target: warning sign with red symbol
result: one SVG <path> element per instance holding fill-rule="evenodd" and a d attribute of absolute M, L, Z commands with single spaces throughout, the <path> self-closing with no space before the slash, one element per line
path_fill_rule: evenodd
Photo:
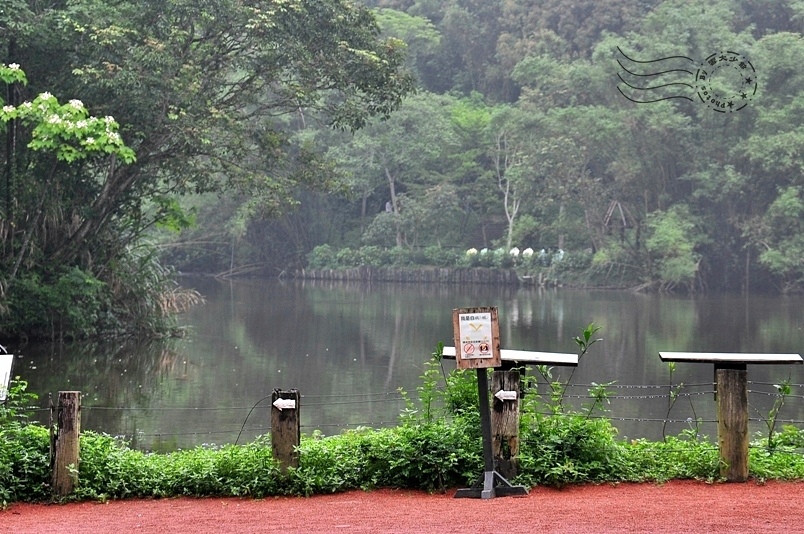
<path fill-rule="evenodd" d="M 499 349 L 500 345 L 498 320 L 496 307 L 453 309 L 453 317 L 455 340 L 455 346 L 460 348 L 456 355 L 457 364 L 459 369 L 493 367 L 499 367 L 501 363 Z"/>

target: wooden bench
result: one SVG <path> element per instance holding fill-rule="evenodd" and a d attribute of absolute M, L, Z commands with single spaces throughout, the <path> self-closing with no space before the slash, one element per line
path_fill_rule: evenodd
<path fill-rule="evenodd" d="M 711 353 L 689 352 L 658 352 L 662 361 L 671 362 L 712 363 L 718 366 L 726 366 L 733 368 L 736 366 L 744 366 L 748 364 L 802 364 L 804 361 L 799 354 L 772 354 L 750 353 Z"/>
<path fill-rule="evenodd" d="M 667 362 L 702 363 L 714 364 L 715 375 L 714 379 L 718 424 L 718 440 L 721 462 L 721 475 L 730 481 L 745 481 L 748 477 L 748 451 L 749 443 L 748 424 L 749 414 L 748 407 L 747 364 L 802 364 L 804 361 L 799 354 L 729 353 L 677 352 L 659 352 L 661 360 Z"/>

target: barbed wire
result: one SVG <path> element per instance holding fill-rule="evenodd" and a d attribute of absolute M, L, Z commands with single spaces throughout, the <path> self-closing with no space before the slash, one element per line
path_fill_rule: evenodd
<path fill-rule="evenodd" d="M 646 385 L 627 385 L 612 383 L 603 383 L 575 384 L 568 384 L 567 387 L 587 387 L 585 388 L 603 386 L 614 389 L 668 389 L 681 387 L 685 388 L 690 387 L 714 387 L 714 382 L 697 383 L 687 384 L 682 382 L 674 384 Z M 541 383 L 538 385 L 549 386 L 549 384 Z"/>
<path fill-rule="evenodd" d="M 665 398 L 670 399 L 671 395 L 605 395 L 605 399 L 663 399 Z M 678 393 L 674 395 L 677 397 L 689 397 L 705 395 L 714 393 L 714 391 L 704 391 L 702 392 L 698 392 Z M 591 399 L 595 399 L 599 397 L 592 395 L 578 395 L 564 394 L 564 398 Z M 537 396 L 549 396 L 551 392 L 538 392 Z"/>
<path fill-rule="evenodd" d="M 592 388 L 601 387 L 619 392 L 606 395 L 604 401 L 631 400 L 668 400 L 686 397 L 690 399 L 716 393 L 713 388 L 702 391 L 687 391 L 692 388 L 713 387 L 713 382 L 687 384 L 680 382 L 676 384 L 611 384 L 607 383 L 573 384 L 561 385 L 566 389 L 561 398 L 577 400 L 600 400 L 600 396 L 588 394 L 569 394 L 565 392 L 571 388 Z M 302 403 L 301 407 L 316 407 L 342 405 L 368 405 L 378 403 L 400 403 L 408 400 L 407 396 L 397 391 L 360 393 L 301 395 L 301 399 L 320 401 Z M 136 411 L 148 413 L 167 412 L 196 412 L 200 413 L 253 411 L 257 406 L 182 407 L 96 406 L 85 404 L 80 409 L 90 411 Z M 532 413 L 545 416 L 567 416 L 606 419 L 613 421 L 676 424 L 717 424 L 717 419 L 653 417 L 634 417 L 614 415 L 608 412 L 600 414 L 556 413 L 549 411 L 537 411 Z M 325 423 L 300 425 L 303 429 L 366 427 L 382 427 L 398 424 L 398 419 L 355 423 Z M 208 430 L 177 432 L 136 433 L 137 438 L 160 438 L 172 436 L 196 436 L 233 434 L 239 432 L 234 430 Z M 551 392 L 543 388 L 551 386 L 541 382 L 523 392 L 522 399 L 532 396 L 548 402 Z M 804 399 L 804 394 L 783 394 L 778 391 L 767 391 L 759 389 L 748 389 L 748 394 L 769 397 L 782 397 L 793 400 Z M 660 390 L 669 390 L 664 393 L 628 394 L 618 393 L 627 390 Z M 775 418 L 775 422 L 781 424 L 804 425 L 803 420 Z M 48 413 L 51 409 L 31 406 L 24 411 L 34 414 Z M 270 430 L 266 425 L 246 427 L 239 431 Z M 779 387 L 776 383 L 748 381 L 749 385 Z M 747 419 L 753 423 L 767 423 L 769 419 L 760 416 Z M 804 384 L 788 384 L 792 388 L 804 388 Z M 270 403 L 259 408 L 271 409 Z M 446 391 L 442 385 L 438 390 Z M 325 399 L 339 399 L 331 402 Z"/>
<path fill-rule="evenodd" d="M 754 390 L 748 390 L 749 395 L 751 393 L 760 395 L 773 396 L 783 396 L 787 399 L 803 399 L 804 395 L 786 394 L 783 395 L 778 392 L 773 392 Z"/>

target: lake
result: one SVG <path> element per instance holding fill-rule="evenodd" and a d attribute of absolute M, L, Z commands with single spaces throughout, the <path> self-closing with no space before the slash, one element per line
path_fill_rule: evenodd
<path fill-rule="evenodd" d="M 502 348 L 555 352 L 576 352 L 574 338 L 591 321 L 602 327 L 598 334 L 604 341 L 594 344 L 573 375 L 568 401 L 581 410 L 592 383 L 613 382 L 608 414 L 621 437 L 661 439 L 665 418 L 671 419 L 664 431 L 673 435 L 693 425 L 688 419 L 703 419 L 698 430 L 714 440 L 713 367 L 709 364 L 677 364 L 672 377 L 667 363 L 660 362 L 658 351 L 800 353 L 804 329 L 804 299 L 800 296 L 756 295 L 703 295 L 695 297 L 610 291 L 500 287 L 480 285 L 354 284 L 302 281 L 254 280 L 221 281 L 210 278 L 183 278 L 182 284 L 202 292 L 207 302 L 182 315 L 180 322 L 188 327 L 187 337 L 157 342 L 37 343 L 8 348 L 16 355 L 14 373 L 29 381 L 29 389 L 39 394 L 42 408 L 60 390 L 82 391 L 82 427 L 126 438 L 136 449 L 167 451 L 207 444 L 242 443 L 270 430 L 270 397 L 274 389 L 298 389 L 302 396 L 300 411 L 303 433 L 335 434 L 359 426 L 379 427 L 394 425 L 405 405 L 399 387 L 415 396 L 423 368 L 439 341 L 452 346 L 452 308 L 494 306 L 498 307 Z M 799 385 L 804 381 L 804 366 L 748 366 L 752 432 L 766 428 L 762 420 L 773 402 L 774 384 L 789 378 L 795 385 L 780 415 L 783 420 L 804 420 L 804 406 Z M 686 384 L 668 417 L 668 398 L 671 384 Z M 445 373 L 455 369 L 454 360 L 441 363 Z M 46 409 L 35 413 L 37 420 L 46 421 Z M 569 377 L 569 370 L 554 370 L 560 377 Z"/>

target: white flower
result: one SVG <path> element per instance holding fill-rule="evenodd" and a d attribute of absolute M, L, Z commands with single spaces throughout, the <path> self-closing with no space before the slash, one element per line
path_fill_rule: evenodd
<path fill-rule="evenodd" d="M 515 247 L 510 250 L 510 255 L 514 257 L 518 257 L 520 253 L 520 250 L 516 247 Z"/>
<path fill-rule="evenodd" d="M 60 124 L 62 123 L 62 119 L 59 115 L 55 114 L 53 114 L 48 117 L 47 122 L 50 124 Z"/>
<path fill-rule="evenodd" d="M 530 257 L 534 254 L 534 250 L 533 249 L 529 247 L 522 252 L 522 255 L 525 257 Z"/>
<path fill-rule="evenodd" d="M 478 253 L 477 249 L 473 247 L 474 248 L 471 248 L 466 251 L 466 255 L 471 256 L 475 255 Z"/>
<path fill-rule="evenodd" d="M 14 111 L 15 109 L 15 107 L 10 105 L 6 105 L 2 107 L 3 112 L 9 113 Z"/>
<path fill-rule="evenodd" d="M 74 108 L 78 110 L 80 110 L 84 109 L 84 105 L 81 100 L 76 99 L 72 99 L 69 101 L 69 105 Z"/>
<path fill-rule="evenodd" d="M 107 125 L 115 123 L 115 119 L 111 116 L 108 116 L 108 115 L 104 117 L 104 121 L 105 121 Z"/>
<path fill-rule="evenodd" d="M 483 255 L 487 254 L 488 253 L 488 249 L 486 248 L 484 248 L 480 250 L 480 254 Z"/>
<path fill-rule="evenodd" d="M 109 132 L 107 135 L 110 141 L 114 143 L 118 143 L 121 139 L 119 134 L 115 132 Z"/>
<path fill-rule="evenodd" d="M 40 94 L 39 97 L 42 100 L 49 100 L 54 98 L 52 94 L 48 92 L 44 92 Z"/>
<path fill-rule="evenodd" d="M 13 71 L 20 70 L 20 65 L 16 63 L 12 63 L 8 65 L 8 69 Z"/>
<path fill-rule="evenodd" d="M 20 107 L 23 107 L 27 109 L 31 109 L 33 105 L 32 102 L 28 101 L 24 102 L 23 102 Z"/>
<path fill-rule="evenodd" d="M 76 127 L 80 129 L 83 129 L 87 127 L 87 121 L 85 120 L 80 120 L 76 122 Z"/>
<path fill-rule="evenodd" d="M 87 137 L 85 141 L 86 146 L 87 145 L 91 145 L 95 143 L 95 139 L 92 137 Z"/>

